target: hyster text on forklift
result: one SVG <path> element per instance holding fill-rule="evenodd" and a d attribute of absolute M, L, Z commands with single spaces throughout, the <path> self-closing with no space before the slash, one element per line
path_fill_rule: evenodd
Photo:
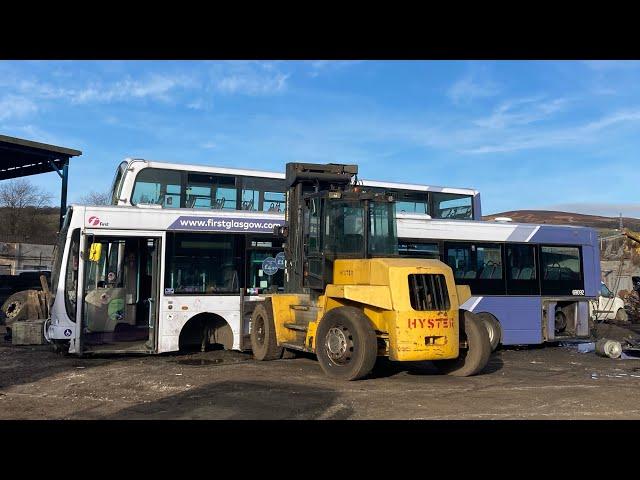
<path fill-rule="evenodd" d="M 261 301 L 247 301 L 244 305 L 245 312 L 251 311 L 251 346 L 256 360 L 280 359 L 287 348 L 314 353 L 327 376 L 345 380 L 355 380 L 366 376 L 373 369 L 377 356 L 385 356 L 394 361 L 433 361 L 440 372 L 467 377 L 480 372 L 487 364 L 491 350 L 488 333 L 480 318 L 458 307 L 471 296 L 468 286 L 456 286 L 451 268 L 438 260 L 400 258 L 398 254 L 394 198 L 384 194 L 367 192 L 357 185 L 357 165 L 289 163 L 286 168 L 287 195 L 286 204 L 286 227 L 276 227 L 277 233 L 285 237 L 285 293 L 265 295 Z"/>

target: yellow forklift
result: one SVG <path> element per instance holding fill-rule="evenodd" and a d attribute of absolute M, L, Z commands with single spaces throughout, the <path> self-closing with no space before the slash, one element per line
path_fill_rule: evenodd
<path fill-rule="evenodd" d="M 364 191 L 357 183 L 357 165 L 288 163 L 286 167 L 287 196 L 286 201 L 286 226 L 276 228 L 276 234 L 285 238 L 285 278 L 284 293 L 268 294 L 245 308 L 252 308 L 250 335 L 252 351 L 257 360 L 281 359 L 286 349 L 315 353 L 325 374 L 336 379 L 353 380 L 365 377 L 373 368 L 377 357 L 384 356 L 393 361 L 432 361 L 441 372 L 459 376 L 470 376 L 482 371 L 489 359 L 491 348 L 488 333 L 481 320 L 470 312 L 460 310 L 459 306 L 471 295 L 468 286 L 456 286 L 451 268 L 438 260 L 400 258 L 398 254 L 394 198 L 388 195 Z"/>

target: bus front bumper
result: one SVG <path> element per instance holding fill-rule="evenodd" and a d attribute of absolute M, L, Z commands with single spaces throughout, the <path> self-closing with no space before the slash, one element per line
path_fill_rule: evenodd
<path fill-rule="evenodd" d="M 48 341 L 61 340 L 69 340 L 75 336 L 74 328 L 67 325 L 56 325 L 51 322 L 47 322 L 45 325 L 45 337 Z"/>

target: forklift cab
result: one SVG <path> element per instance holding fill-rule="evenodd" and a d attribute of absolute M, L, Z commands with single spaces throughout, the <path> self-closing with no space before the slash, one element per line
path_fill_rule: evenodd
<path fill-rule="evenodd" d="M 377 257 L 398 257 L 395 209 L 393 197 L 381 194 L 375 194 L 358 191 L 357 188 L 349 191 L 326 191 L 305 195 L 302 206 L 303 219 L 302 232 L 302 258 L 303 278 L 302 287 L 314 290 L 324 290 L 325 286 L 333 282 L 333 262 L 337 259 L 363 259 Z"/>

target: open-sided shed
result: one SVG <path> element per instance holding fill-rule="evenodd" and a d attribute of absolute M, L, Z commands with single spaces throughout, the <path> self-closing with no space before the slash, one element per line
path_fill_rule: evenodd
<path fill-rule="evenodd" d="M 60 225 L 62 225 L 63 217 L 66 210 L 67 196 L 68 171 L 70 158 L 82 155 L 81 151 L 59 146 L 51 145 L 24 139 L 2 135 L 0 135 L 0 181 L 14 178 L 46 173 L 54 171 L 61 177 Z"/>

